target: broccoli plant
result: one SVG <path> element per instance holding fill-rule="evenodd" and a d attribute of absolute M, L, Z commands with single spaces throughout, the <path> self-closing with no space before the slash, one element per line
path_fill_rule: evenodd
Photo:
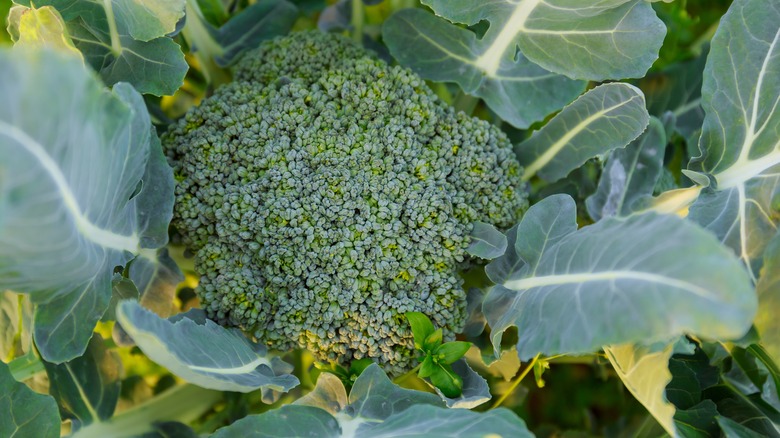
<path fill-rule="evenodd" d="M 772 1 L 534 0 L 103 0 L 16 0 L 0 7 L 8 32 L 0 34 L 0 378 L 0 437 L 325 436 L 331 437 L 637 436 L 778 436 L 780 432 L 780 232 L 780 6 Z"/>

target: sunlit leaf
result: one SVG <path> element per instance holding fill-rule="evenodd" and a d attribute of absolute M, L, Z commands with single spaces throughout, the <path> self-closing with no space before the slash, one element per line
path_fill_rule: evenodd
<path fill-rule="evenodd" d="M 620 83 L 610 83 L 590 90 L 564 109 L 543 127 L 534 133 L 532 137 L 516 147 L 516 152 L 520 161 L 525 167 L 523 179 L 527 180 L 536 175 L 549 182 L 553 182 L 562 178 L 591 158 L 625 146 L 638 137 L 645 129 L 649 122 L 649 116 L 645 107 L 644 96 L 640 90 L 628 84 Z"/>
<path fill-rule="evenodd" d="M 537 354 L 584 353 L 596 351 L 604 345 L 638 342 L 647 343 L 666 340 L 684 333 L 692 333 L 720 339 L 739 338 L 749 329 L 756 310 L 757 300 L 749 278 L 737 259 L 710 234 L 691 223 L 674 216 L 651 214 L 635 215 L 624 219 L 608 218 L 576 231 L 570 226 L 567 233 L 551 233 L 542 227 L 529 227 L 528 231 L 522 231 L 525 222 L 546 224 L 544 217 L 556 217 L 561 210 L 560 201 L 568 195 L 556 195 L 543 200 L 529 209 L 518 227 L 519 240 L 534 242 L 526 252 L 519 252 L 521 257 L 539 260 L 523 267 L 519 276 L 490 290 L 483 306 L 492 334 L 493 345 L 498 350 L 503 332 L 512 325 L 518 328 L 518 353 L 521 359 L 531 358 Z M 575 224 L 573 207 L 561 223 Z M 548 243 L 546 235 L 555 236 L 557 241 Z"/>
<path fill-rule="evenodd" d="M 162 365 L 178 376 L 190 382 L 206 388 L 240 392 L 250 392 L 261 388 L 285 392 L 298 385 L 298 379 L 289 374 L 290 368 L 279 359 L 269 357 L 264 347 L 249 340 L 238 329 L 227 329 L 205 318 L 204 312 L 198 308 L 166 320 L 161 318 L 133 301 L 124 301 L 117 308 L 117 320 L 138 346 L 149 358 Z"/>
<path fill-rule="evenodd" d="M 35 313 L 35 339 L 41 353 L 49 362 L 60 363 L 80 355 L 85 349 L 95 324 L 103 316 L 111 297 L 111 278 L 114 267 L 124 265 L 136 254 L 151 250 L 167 241 L 167 235 L 160 235 L 172 208 L 173 193 L 169 190 L 166 204 L 150 203 L 159 199 L 137 191 L 143 179 L 157 180 L 146 171 L 163 154 L 154 136 L 142 97 L 127 84 L 118 84 L 111 93 L 106 91 L 78 60 L 49 52 L 27 51 L 4 52 L 0 53 L 0 87 L 6 103 L 0 109 L 0 153 L 4 158 L 0 164 L 0 261 L 0 288 L 29 294 L 37 306 Z M 172 178 L 172 171 L 166 166 L 154 169 Z M 50 120 L 47 130 L 40 130 L 40 119 Z M 168 213 L 147 215 L 148 208 Z"/>
<path fill-rule="evenodd" d="M 717 184 L 705 190 L 690 210 L 690 218 L 716 234 L 720 240 L 733 249 L 745 263 L 753 278 L 757 279 L 765 247 L 776 232 L 780 218 L 780 141 L 777 136 L 780 131 L 780 4 L 758 0 L 736 0 L 723 18 L 713 39 L 705 70 L 702 91 L 702 106 L 706 114 L 699 145 L 702 155 L 690 163 L 690 170 L 710 175 Z"/>

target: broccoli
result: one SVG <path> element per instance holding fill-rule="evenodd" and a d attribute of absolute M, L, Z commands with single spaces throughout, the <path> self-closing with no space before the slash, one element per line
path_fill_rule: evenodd
<path fill-rule="evenodd" d="M 208 316 L 223 325 L 238 327 L 277 350 L 305 347 L 320 360 L 345 364 L 368 356 L 394 375 L 414 366 L 413 339 L 404 312 L 424 312 L 451 339 L 466 323 L 466 296 L 459 273 L 470 261 L 466 252 L 473 221 L 488 222 L 504 229 L 514 224 L 527 206 L 527 195 L 521 188 L 521 169 L 507 138 L 496 126 L 456 111 L 438 99 L 421 78 L 406 68 L 390 66 L 343 36 L 305 31 L 269 41 L 242 58 L 234 69 L 235 81 L 220 88 L 182 118 L 162 138 L 177 179 L 174 225 L 195 257 L 195 267 L 201 278 L 197 293 Z"/>

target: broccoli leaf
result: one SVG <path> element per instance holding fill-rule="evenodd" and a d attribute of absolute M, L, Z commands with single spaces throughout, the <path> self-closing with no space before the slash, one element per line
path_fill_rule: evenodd
<path fill-rule="evenodd" d="M 38 394 L 34 392 L 23 384 L 15 381 L 9 370 L 8 366 L 0 360 L 0 436 L 6 437 L 55 438 L 60 436 L 60 419 L 56 402 L 51 396 Z"/>
<path fill-rule="evenodd" d="M 348 398 L 342 382 L 334 375 L 327 373 L 321 374 L 314 391 L 293 404 L 258 415 L 251 415 L 215 432 L 214 438 L 238 436 L 259 437 L 306 436 L 339 437 L 361 436 L 382 437 L 452 436 L 472 437 L 490 435 L 520 437 L 531 437 L 523 421 L 507 409 L 497 409 L 482 413 L 465 410 L 452 410 L 445 408 L 441 400 L 433 394 L 400 388 L 392 383 L 378 365 L 371 365 L 358 377 Z"/>
<path fill-rule="evenodd" d="M 570 226 L 568 234 L 554 234 L 559 240 L 548 244 L 545 230 L 534 226 L 523 232 L 525 221 L 544 223 L 542 218 L 559 214 L 561 201 L 568 195 L 554 195 L 531 207 L 521 222 L 518 237 L 532 243 L 536 251 L 518 251 L 523 258 L 526 252 L 539 261 L 523 266 L 519 278 L 494 287 L 487 296 L 483 308 L 492 332 L 492 342 L 497 351 L 500 347 L 502 334 L 511 324 L 518 327 L 518 354 L 522 360 L 539 354 L 584 353 L 596 351 L 603 346 L 635 342 L 647 343 L 666 340 L 685 332 L 720 339 L 733 339 L 742 336 L 750 327 L 756 310 L 757 299 L 749 278 L 737 259 L 709 233 L 693 224 L 675 216 L 651 214 L 634 215 L 624 219 L 606 218 L 593 225 L 575 231 Z M 571 208 L 563 223 L 574 223 L 576 216 Z"/>
<path fill-rule="evenodd" d="M 44 363 L 50 383 L 50 392 L 62 407 L 65 417 L 73 421 L 74 429 L 80 428 L 91 423 L 108 419 L 112 416 L 119 398 L 121 383 L 121 362 L 116 352 L 107 350 L 100 335 L 96 333 L 91 340 L 85 354 L 68 362 L 61 364 Z"/>
<path fill-rule="evenodd" d="M 38 8 L 22 6 L 14 6 L 9 14 L 8 21 L 9 32 L 12 36 L 16 47 L 30 49 L 44 46 L 71 53 L 81 58 L 81 53 L 75 48 L 73 42 L 68 34 L 63 18 L 55 8 L 48 6 Z"/>
<path fill-rule="evenodd" d="M 108 86 L 124 81 L 133 85 L 138 92 L 156 95 L 171 95 L 181 86 L 188 67 L 179 45 L 165 35 L 174 31 L 177 23 L 184 15 L 184 0 L 174 0 L 162 2 L 150 0 L 117 0 L 107 1 L 85 0 L 40 0 L 34 2 L 36 7 L 51 6 L 57 9 L 66 23 L 67 31 L 87 62 L 96 70 Z"/>
<path fill-rule="evenodd" d="M 140 41 L 149 41 L 174 32 L 178 23 L 184 16 L 185 0 L 168 0 L 164 1 L 154 0 L 112 0 L 112 9 L 118 20 L 122 21 L 127 27 L 129 35 L 133 38 Z"/>
<path fill-rule="evenodd" d="M 383 24 L 383 38 L 394 57 L 402 64 L 409 67 L 425 79 L 446 82 L 455 82 L 467 93 L 484 99 L 488 106 L 510 124 L 520 128 L 526 128 L 571 101 L 583 91 L 585 84 L 548 71 L 531 62 L 521 54 L 501 57 L 496 68 L 480 65 L 481 56 L 488 50 L 485 37 L 480 40 L 472 31 L 458 27 L 421 9 L 403 9 L 392 16 Z"/>
<path fill-rule="evenodd" d="M 525 0 L 521 1 L 503 0 L 476 4 L 470 0 L 423 0 L 436 14 L 454 22 L 472 25 L 486 19 L 492 25 L 483 38 L 483 45 L 476 63 L 488 72 L 495 71 L 502 60 L 513 58 L 516 47 L 533 62 L 548 70 L 574 78 L 598 81 L 643 76 L 658 56 L 666 31 L 665 26 L 645 0 L 613 0 L 584 3 L 578 0 Z"/>
<path fill-rule="evenodd" d="M 162 365 L 178 376 L 204 388 L 241 392 L 250 392 L 260 388 L 268 390 L 286 392 L 299 384 L 298 379 L 289 374 L 290 369 L 281 359 L 268 357 L 264 347 L 249 340 L 238 329 L 226 329 L 207 319 L 201 309 L 194 309 L 165 321 L 133 301 L 124 301 L 117 307 L 117 320 L 138 346 L 149 358 Z"/>
<path fill-rule="evenodd" d="M 705 70 L 702 91 L 702 106 L 706 114 L 699 145 L 702 156 L 692 160 L 689 167 L 692 178 L 696 175 L 713 180 L 715 184 L 703 190 L 697 201 L 690 208 L 690 218 L 717 235 L 720 241 L 734 250 L 747 266 L 754 280 L 758 278 L 764 249 L 776 232 L 780 218 L 780 207 L 777 200 L 780 195 L 780 145 L 777 134 L 780 130 L 780 3 L 757 0 L 736 0 L 723 18 L 713 39 Z"/>
<path fill-rule="evenodd" d="M 667 384 L 672 380 L 672 375 L 668 368 L 669 360 L 675 352 L 676 344 L 671 343 L 659 348 L 655 348 L 631 344 L 607 347 L 604 349 L 608 359 L 628 390 L 642 403 L 671 436 L 677 436 L 677 429 L 674 422 L 675 406 L 668 401 L 665 394 Z"/>
<path fill-rule="evenodd" d="M 215 59 L 220 66 L 230 65 L 240 54 L 249 49 L 256 48 L 260 42 L 270 38 L 288 33 L 300 14 L 298 8 L 293 4 L 285 0 L 272 0 L 255 3 L 230 20 L 218 30 L 218 41 L 222 48 L 221 53 Z"/>
<path fill-rule="evenodd" d="M 476 222 L 470 236 L 472 241 L 466 251 L 473 256 L 488 260 L 494 259 L 503 255 L 507 247 L 507 239 L 505 235 L 496 229 L 493 225 L 482 222 Z"/>
<path fill-rule="evenodd" d="M 662 172 L 664 156 L 667 141 L 664 127 L 658 119 L 651 117 L 648 129 L 638 138 L 623 149 L 619 149 L 612 151 L 604 167 L 596 193 L 587 198 L 586 204 L 589 215 L 595 220 L 610 216 L 626 216 L 634 211 L 633 204 L 640 198 L 652 196 L 655 185 Z"/>
<path fill-rule="evenodd" d="M 173 177 L 168 165 L 156 167 L 150 163 L 162 156 L 141 96 L 127 84 L 117 84 L 112 92 L 107 92 L 77 59 L 49 52 L 29 51 L 2 51 L 0 55 L 0 88 L 7 101 L 0 110 L 0 153 L 4 158 L 0 165 L 0 224 L 0 288 L 29 294 L 36 305 L 34 335 L 41 354 L 48 362 L 60 363 L 78 356 L 85 350 L 95 324 L 105 313 L 110 301 L 112 272 L 116 266 L 123 266 L 137 254 L 152 250 L 168 240 L 162 232 L 171 214 L 173 196 L 172 189 L 158 196 L 150 196 L 142 182 L 144 178 L 154 181 Z M 40 130 L 41 119 L 52 120 L 50 129 Z M 152 177 L 147 171 L 147 166 L 164 175 Z M 148 214 L 151 208 L 163 213 Z"/>
<path fill-rule="evenodd" d="M 645 107 L 644 96 L 640 90 L 628 84 L 622 83 L 610 83 L 592 89 L 565 108 L 530 138 L 516 147 L 516 152 L 520 161 L 526 168 L 523 177 L 526 181 L 536 174 L 548 182 L 554 182 L 564 177 L 591 158 L 625 146 L 640 135 L 649 123 L 649 116 Z"/>

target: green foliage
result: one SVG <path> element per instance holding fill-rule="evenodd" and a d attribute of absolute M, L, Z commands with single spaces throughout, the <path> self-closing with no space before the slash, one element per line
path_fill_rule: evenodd
<path fill-rule="evenodd" d="M 442 329 L 434 329 L 433 323 L 424 314 L 417 312 L 409 312 L 404 315 L 410 324 L 414 340 L 414 347 L 420 353 L 416 360 L 420 363 L 417 375 L 421 378 L 428 378 L 433 385 L 440 390 L 443 395 L 448 398 L 457 398 L 463 393 L 463 378 L 454 371 L 452 364 L 464 356 L 470 347 L 470 343 L 461 341 L 443 342 L 442 337 Z"/>

